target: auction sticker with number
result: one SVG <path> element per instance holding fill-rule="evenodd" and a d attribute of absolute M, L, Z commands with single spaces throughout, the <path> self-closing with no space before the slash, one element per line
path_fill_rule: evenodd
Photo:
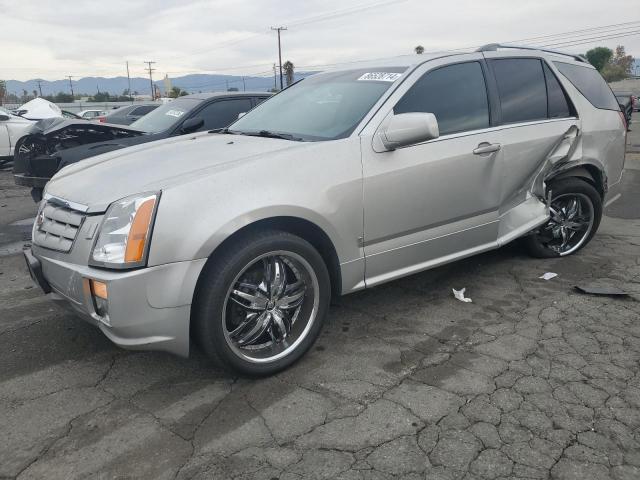
<path fill-rule="evenodd" d="M 403 75 L 401 73 L 385 72 L 370 72 L 364 74 L 357 79 L 359 81 L 380 81 L 393 82 Z"/>
<path fill-rule="evenodd" d="M 185 112 L 184 111 L 176 110 L 168 110 L 165 114 L 165 115 L 172 116 L 178 118 L 182 116 Z"/>

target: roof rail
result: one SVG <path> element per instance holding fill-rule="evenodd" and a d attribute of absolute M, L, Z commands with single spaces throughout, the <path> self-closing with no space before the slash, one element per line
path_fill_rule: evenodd
<path fill-rule="evenodd" d="M 500 48 L 507 49 L 512 49 L 533 50 L 540 51 L 553 54 L 566 56 L 570 57 L 577 61 L 585 63 L 589 63 L 588 60 L 581 55 L 568 53 L 555 50 L 548 49 L 528 46 L 508 45 L 496 43 L 492 43 L 479 47 L 475 52 L 496 51 Z"/>

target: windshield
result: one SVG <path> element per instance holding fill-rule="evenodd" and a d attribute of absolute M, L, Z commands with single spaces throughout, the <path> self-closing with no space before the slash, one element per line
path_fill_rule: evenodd
<path fill-rule="evenodd" d="M 183 98 L 177 99 L 160 106 L 132 123 L 130 127 L 149 133 L 158 133 L 171 128 L 183 119 L 185 115 L 195 107 L 200 104 L 201 100 L 192 98 L 190 99 Z"/>
<path fill-rule="evenodd" d="M 402 67 L 386 67 L 375 71 L 363 69 L 321 74 L 309 77 L 259 105 L 230 126 L 227 132 L 232 133 L 259 135 L 280 134 L 295 140 L 311 141 L 339 139 L 349 136 L 366 114 L 389 87 L 397 80 L 406 69 Z"/>

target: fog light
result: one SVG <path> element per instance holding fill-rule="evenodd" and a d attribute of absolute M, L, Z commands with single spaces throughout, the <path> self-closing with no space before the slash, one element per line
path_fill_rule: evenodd
<path fill-rule="evenodd" d="M 107 284 L 90 278 L 90 285 L 93 296 L 106 300 L 108 299 Z"/>
<path fill-rule="evenodd" d="M 101 317 L 107 317 L 108 311 L 108 295 L 107 284 L 96 280 L 90 279 L 89 282 L 92 295 L 94 303 L 94 307 L 97 314 Z"/>

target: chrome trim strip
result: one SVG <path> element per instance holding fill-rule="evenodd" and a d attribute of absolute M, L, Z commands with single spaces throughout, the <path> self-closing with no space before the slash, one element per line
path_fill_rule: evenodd
<path fill-rule="evenodd" d="M 89 210 L 89 206 L 85 205 L 75 202 L 64 199 L 60 197 L 55 196 L 48 193 L 44 193 L 43 199 L 52 204 L 61 206 L 69 208 L 69 209 L 85 213 Z"/>
<path fill-rule="evenodd" d="M 435 139 L 429 140 L 429 141 L 398 148 L 398 150 L 404 148 L 411 148 L 417 145 L 423 145 L 451 139 L 499 131 L 528 126 L 565 121 L 578 121 L 578 117 L 562 117 L 564 118 L 544 119 L 526 122 L 503 124 L 482 129 L 464 131 L 441 136 Z"/>

